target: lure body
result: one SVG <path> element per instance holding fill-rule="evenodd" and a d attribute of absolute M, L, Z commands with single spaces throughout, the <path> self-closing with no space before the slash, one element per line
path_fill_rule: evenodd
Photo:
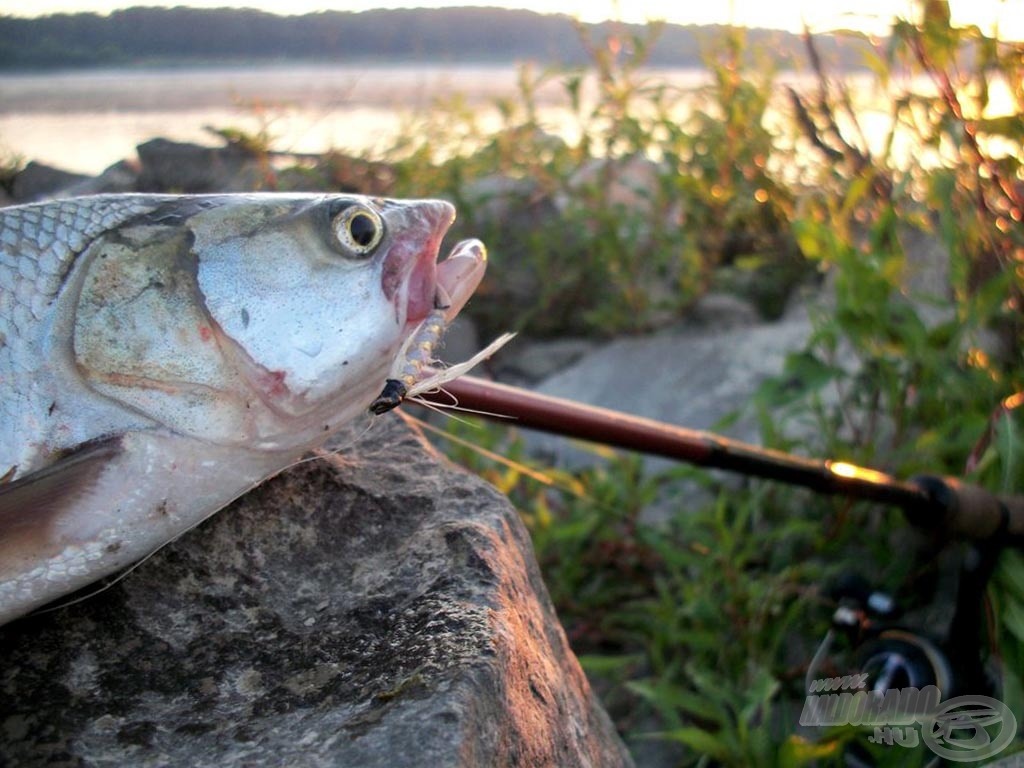
<path fill-rule="evenodd" d="M 179 196 L 117 195 L 63 200 L 0 210 L 0 623 L 135 562 L 308 452 L 366 409 L 380 391 L 396 359 L 443 296 L 452 318 L 475 290 L 486 264 L 482 251 L 457 247 L 450 259 L 436 264 L 439 245 L 455 214 L 446 202 L 381 200 L 349 195 L 247 195 Z"/>
<path fill-rule="evenodd" d="M 440 288 L 435 299 L 435 306 L 421 322 L 416 332 L 407 339 L 400 354 L 395 361 L 381 393 L 370 405 L 370 412 L 380 415 L 398 406 L 408 397 L 438 386 L 456 376 L 432 370 L 436 352 L 451 321 L 457 312 L 457 308 L 453 313 L 452 301 L 444 288 Z M 486 261 L 486 249 L 482 242 L 475 240 L 467 240 L 459 243 L 452 255 L 457 259 L 463 259 L 465 264 L 482 263 Z M 513 335 L 506 334 L 468 362 L 455 367 L 458 371 L 467 370 L 508 341 Z M 459 282 L 465 278 L 474 279 L 474 274 L 468 272 L 454 277 L 449 283 L 457 292 Z"/>

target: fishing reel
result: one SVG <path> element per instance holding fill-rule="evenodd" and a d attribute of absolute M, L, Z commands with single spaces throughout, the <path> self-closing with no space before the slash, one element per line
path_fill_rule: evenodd
<path fill-rule="evenodd" d="M 816 692 L 854 689 L 887 699 L 891 692 L 896 692 L 896 701 L 910 692 L 915 701 L 924 701 L 928 691 L 934 705 L 959 697 L 999 697 L 998 685 L 982 657 L 982 638 L 984 590 L 995 566 L 998 546 L 973 544 L 966 547 L 961 560 L 955 590 L 954 609 L 943 632 L 936 632 L 933 624 L 925 631 L 922 619 L 909 620 L 891 594 L 871 587 L 860 575 L 847 574 L 836 580 L 826 592 L 835 604 L 831 626 L 809 666 L 806 678 L 810 701 Z M 842 666 L 854 673 L 838 677 L 827 675 L 835 668 L 826 662 L 838 637 L 846 638 L 848 664 Z M 862 742 L 853 741 L 844 750 L 844 763 L 852 768 L 870 768 L 875 764 Z M 879 727 L 869 741 L 891 745 L 896 738 L 904 738 L 908 729 Z M 942 761 L 934 754 L 926 766 L 936 766 Z"/>
<path fill-rule="evenodd" d="M 851 668 L 861 675 L 870 690 L 882 692 L 910 688 L 922 689 L 933 685 L 944 693 L 958 687 L 958 672 L 940 641 L 919 629 L 899 624 L 900 608 L 893 597 L 886 592 L 871 589 L 864 579 L 855 575 L 845 575 L 829 591 L 838 604 L 832 615 L 832 629 L 847 638 L 851 651 L 852 661 Z"/>
<path fill-rule="evenodd" d="M 870 680 L 871 690 L 880 692 L 934 686 L 946 700 L 962 695 L 991 696 L 997 686 L 982 657 L 985 590 L 1004 546 L 1024 544 L 1024 508 L 1018 498 L 1002 498 L 949 478 L 919 477 L 914 482 L 929 501 L 906 509 L 908 520 L 920 530 L 940 534 L 947 543 L 952 535 L 966 540 L 962 545 L 955 583 L 938 590 L 938 598 L 955 595 L 952 614 L 946 622 L 929 621 L 928 631 L 911 622 L 899 623 L 901 612 L 892 596 L 873 588 L 859 575 L 847 574 L 839 578 L 827 592 L 836 605 L 830 631 L 811 664 L 807 678 L 811 682 L 824 659 L 836 634 L 845 635 L 852 651 L 853 670 Z M 945 625 L 945 631 L 936 628 L 936 624 Z"/>
<path fill-rule="evenodd" d="M 983 640 L 982 635 L 985 588 L 995 566 L 997 550 L 983 545 L 971 545 L 966 548 L 961 561 L 955 587 L 954 609 L 944 632 L 935 633 L 934 627 L 927 630 L 910 621 L 899 621 L 904 613 L 891 594 L 873 588 L 859 575 L 847 574 L 839 578 L 828 591 L 836 605 L 832 618 L 832 633 L 844 635 L 847 639 L 852 661 L 851 668 L 864 677 L 869 689 L 880 692 L 910 688 L 921 690 L 928 686 L 935 686 L 945 700 L 965 694 L 990 696 L 996 693 L 996 684 L 982 657 Z M 814 667 L 821 664 L 828 649 L 819 649 L 807 678 L 815 677 Z"/>

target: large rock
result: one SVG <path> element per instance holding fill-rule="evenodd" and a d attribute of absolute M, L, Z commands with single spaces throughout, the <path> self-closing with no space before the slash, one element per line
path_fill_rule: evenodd
<path fill-rule="evenodd" d="M 536 306 L 540 297 L 544 295 L 544 284 L 553 277 L 540 271 L 545 257 L 557 248 L 563 255 L 571 251 L 572 232 L 564 231 L 554 204 L 540 183 L 533 179 L 493 175 L 465 184 L 457 201 L 459 216 L 449 237 L 453 240 L 463 237 L 478 237 L 488 244 L 491 259 L 495 266 L 490 269 L 468 310 L 487 337 L 510 330 L 510 307 L 517 311 Z M 563 316 L 570 313 L 557 305 L 530 319 L 532 324 L 548 332 L 566 327 Z M 524 318 L 518 316 L 514 325 L 518 326 Z"/>
<path fill-rule="evenodd" d="M 139 189 L 150 192 L 196 193 L 253 191 L 264 188 L 269 169 L 265 162 L 244 148 L 233 145 L 217 148 L 156 138 L 139 145 L 136 149 L 142 166 L 138 181 Z"/>
<path fill-rule="evenodd" d="M 134 159 L 120 161 L 110 166 L 99 175 L 76 183 L 60 191 L 59 196 L 82 196 L 100 194 L 121 194 L 134 192 L 139 189 L 138 180 L 141 169 L 140 163 Z"/>
<path fill-rule="evenodd" d="M 332 463 L 307 462 L 277 477 L 158 553 L 109 590 L 76 604 L 0 627 L 0 765 L 264 766 L 630 766 L 630 759 L 591 691 L 555 617 L 522 525 L 509 503 L 484 482 L 440 461 L 397 419 L 389 417 Z"/>
<path fill-rule="evenodd" d="M 279 170 L 274 170 L 274 188 L 281 191 L 320 191 L 343 192 L 385 197 L 393 196 L 398 174 L 392 164 L 368 160 L 336 152 L 329 152 L 321 156 L 307 155 L 295 155 L 273 152 L 274 166 L 282 165 Z M 284 160 L 291 160 L 292 164 L 283 164 Z"/>
<path fill-rule="evenodd" d="M 684 327 L 646 337 L 619 339 L 583 357 L 573 365 L 543 382 L 537 389 L 544 394 L 571 399 L 693 429 L 720 431 L 734 438 L 756 444 L 760 438 L 757 421 L 749 410 L 725 430 L 718 430 L 719 422 L 744 407 L 766 378 L 782 373 L 786 356 L 803 348 L 811 333 L 811 323 L 803 316 L 782 322 L 724 328 Z M 598 457 L 558 438 L 536 435 L 529 440 L 532 449 L 570 467 L 596 462 Z M 664 466 L 664 462 L 652 461 L 652 466 Z"/>
<path fill-rule="evenodd" d="M 25 203 L 40 200 L 52 196 L 68 186 L 88 180 L 90 177 L 56 168 L 35 161 L 31 161 L 15 176 L 12 187 L 12 198 L 19 203 Z"/>
<path fill-rule="evenodd" d="M 599 342 L 591 339 L 570 337 L 547 340 L 531 340 L 524 336 L 519 336 L 496 355 L 492 367 L 497 371 L 497 378 L 506 383 L 531 386 L 569 367 L 578 360 L 598 347 Z"/>
<path fill-rule="evenodd" d="M 649 222 L 659 219 L 674 226 L 681 226 L 683 222 L 683 212 L 678 201 L 667 199 L 661 191 L 664 185 L 663 180 L 673 175 L 672 169 L 666 164 L 655 162 L 640 153 L 620 158 L 593 158 L 583 163 L 569 179 L 566 192 L 557 197 L 556 202 L 560 211 L 569 215 L 583 201 L 596 197 L 605 206 L 625 212 Z"/>

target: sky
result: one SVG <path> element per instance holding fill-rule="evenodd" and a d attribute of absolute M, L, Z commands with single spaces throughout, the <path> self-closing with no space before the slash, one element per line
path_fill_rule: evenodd
<path fill-rule="evenodd" d="M 565 13 L 589 22 L 611 19 L 633 22 L 661 19 L 680 24 L 736 23 L 741 25 L 800 31 L 805 20 L 814 32 L 843 27 L 876 33 L 885 32 L 894 13 L 907 13 L 910 0 L 716 0 L 542 0 L 317 0 L 0 0 L 0 14 L 31 16 L 51 13 L 88 11 L 106 13 L 119 8 L 144 5 L 184 5 L 196 7 L 251 7 L 282 14 L 293 14 L 327 10 L 356 11 L 385 7 L 481 5 L 521 8 L 548 13 Z M 973 23 L 990 32 L 993 22 L 999 22 L 1002 37 L 1010 39 L 1024 39 L 1024 0 L 949 0 L 954 22 L 962 24 Z"/>

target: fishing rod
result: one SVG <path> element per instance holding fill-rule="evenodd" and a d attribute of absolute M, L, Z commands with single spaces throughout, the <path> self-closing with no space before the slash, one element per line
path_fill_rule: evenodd
<path fill-rule="evenodd" d="M 805 487 L 822 494 L 839 495 L 898 506 L 913 524 L 977 541 L 1024 543 L 1024 497 L 994 494 L 982 488 L 951 477 L 921 476 L 904 481 L 883 472 L 841 461 L 806 458 L 737 441 L 712 433 L 690 429 L 470 376 L 463 376 L 446 382 L 444 392 L 422 393 L 423 399 L 450 407 L 453 397 L 459 406 L 505 423 L 511 418 L 520 426 L 568 437 L 600 443 L 706 467 L 728 470 Z"/>
<path fill-rule="evenodd" d="M 809 680 L 829 646 L 834 631 L 848 635 L 857 657 L 855 669 L 877 675 L 876 683 L 892 689 L 903 679 L 918 686 L 937 685 L 948 696 L 995 692 L 979 649 L 985 590 L 996 565 L 999 553 L 1005 546 L 1024 546 L 1024 496 L 999 496 L 955 478 L 931 476 L 902 480 L 876 470 L 841 461 L 806 458 L 737 441 L 725 437 L 464 375 L 445 383 L 445 392 L 420 393 L 421 398 L 450 407 L 453 397 L 459 406 L 506 423 L 510 418 L 522 426 L 554 434 L 596 442 L 707 467 L 729 470 L 806 487 L 818 492 L 899 506 L 913 525 L 967 539 L 967 551 L 961 560 L 953 602 L 955 609 L 943 637 L 895 623 L 895 610 L 883 616 L 864 594 L 837 595 L 833 626 L 808 669 Z"/>

